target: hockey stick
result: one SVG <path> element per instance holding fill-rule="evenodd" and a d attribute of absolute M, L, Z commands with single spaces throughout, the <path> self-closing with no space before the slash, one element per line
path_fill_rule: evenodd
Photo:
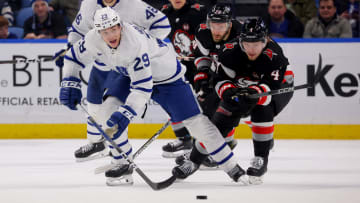
<path fill-rule="evenodd" d="M 282 94 L 291 92 L 302 89 L 309 88 L 314 88 L 317 83 L 319 82 L 320 78 L 321 75 L 320 75 L 322 63 L 322 59 L 320 54 L 319 62 L 316 73 L 315 72 L 315 77 L 313 81 L 309 83 L 301 85 L 290 87 L 283 88 L 275 90 L 272 90 L 268 92 L 265 92 L 256 94 L 248 95 L 249 98 L 259 98 L 265 96 Z M 236 94 L 235 97 L 237 97 Z"/>
<path fill-rule="evenodd" d="M 169 119 L 155 134 L 140 147 L 133 155 L 133 159 L 134 159 L 141 153 L 157 138 L 171 123 L 171 122 Z M 95 174 L 99 174 L 111 169 L 115 167 L 117 165 L 115 164 L 110 164 L 102 166 L 101 166 L 95 169 L 94 172 Z"/>
<path fill-rule="evenodd" d="M 90 120 L 98 130 L 101 134 L 120 154 L 134 169 L 144 180 L 153 190 L 159 190 L 164 189 L 170 186 L 176 179 L 176 177 L 172 175 L 171 177 L 161 182 L 156 183 L 156 182 L 151 181 L 135 163 L 131 160 L 129 158 L 112 139 L 108 136 L 94 119 L 88 112 L 80 103 L 76 106 L 79 107 L 86 113 Z"/>
<path fill-rule="evenodd" d="M 6 60 L 0 61 L 0 64 L 10 64 L 25 63 L 33 63 L 44 62 L 53 61 L 52 57 L 45 57 L 47 58 L 39 59 L 30 59 L 14 60 Z"/>
<path fill-rule="evenodd" d="M 51 57 L 45 57 L 41 59 L 29 59 L 13 60 L 6 60 L 0 61 L 0 64 L 9 64 L 26 63 L 33 63 L 46 62 L 59 60 L 57 59 L 65 55 L 67 51 L 68 50 L 64 50 L 62 53 L 55 58 Z"/>

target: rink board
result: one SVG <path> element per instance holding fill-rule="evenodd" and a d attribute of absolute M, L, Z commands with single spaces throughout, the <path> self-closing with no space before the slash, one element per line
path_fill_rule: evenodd
<path fill-rule="evenodd" d="M 86 124 L 0 124 L 0 139 L 53 139 L 86 138 Z M 278 139 L 360 139 L 360 125 L 295 125 L 279 124 L 275 126 L 274 138 Z M 152 136 L 161 128 L 163 124 L 130 124 L 129 129 L 129 138 L 142 139 L 146 139 Z M 252 137 L 250 128 L 247 125 L 243 124 L 238 126 L 235 132 L 235 138 L 240 139 L 248 139 Z M 176 138 L 170 126 L 158 137 L 161 139 L 165 139 Z"/>
<path fill-rule="evenodd" d="M 311 81 L 318 66 L 322 68 L 320 83 L 313 89 L 302 90 L 296 91 L 292 100 L 275 120 L 275 137 L 282 139 L 360 139 L 360 101 L 359 97 L 360 73 L 358 66 L 358 53 L 360 53 L 360 39 L 334 40 L 288 40 L 280 40 L 280 42 L 285 54 L 289 59 L 290 65 L 295 74 L 295 84 L 300 85 Z M 84 114 L 78 111 L 71 111 L 61 105 L 58 99 L 59 87 L 62 76 L 61 70 L 57 68 L 53 62 L 31 62 L 33 63 L 0 64 L 0 139 L 33 138 L 85 138 L 86 126 L 85 127 L 86 118 Z M 17 41 L 0 41 L 0 60 L 25 59 L 39 59 L 46 56 L 50 56 L 64 46 L 65 41 L 51 40 L 35 41 L 19 40 Z M 149 100 L 149 107 L 144 119 L 136 119 L 130 127 L 129 138 L 147 138 L 157 131 L 168 118 L 166 114 L 159 105 Z M 242 125 L 236 132 L 236 138 L 251 138 L 251 133 L 248 127 Z M 88 78 L 90 67 L 82 71 L 84 103 L 86 106 L 86 82 Z M 170 128 L 160 137 L 169 138 L 174 136 Z"/>

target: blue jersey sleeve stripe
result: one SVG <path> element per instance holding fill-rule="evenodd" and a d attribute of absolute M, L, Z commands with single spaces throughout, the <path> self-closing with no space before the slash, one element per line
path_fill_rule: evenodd
<path fill-rule="evenodd" d="M 217 162 L 219 166 L 220 165 L 223 164 L 227 161 L 233 156 L 233 152 L 232 151 L 229 155 L 219 162 Z"/>
<path fill-rule="evenodd" d="M 159 81 L 154 81 L 154 83 L 159 83 L 167 81 L 172 79 L 176 77 L 181 71 L 181 65 L 179 61 L 177 59 L 177 69 L 174 75 L 167 79 Z"/>
<path fill-rule="evenodd" d="M 221 151 L 227 144 L 225 142 L 224 144 L 214 151 L 210 153 L 210 155 L 214 155 Z"/>
<path fill-rule="evenodd" d="M 87 134 L 94 135 L 100 135 L 100 133 L 96 132 L 87 131 Z"/>
<path fill-rule="evenodd" d="M 165 16 L 157 20 L 150 26 L 149 30 L 160 28 L 171 28 L 170 24 L 166 25 L 155 25 L 158 23 L 167 19 L 167 16 Z"/>
<path fill-rule="evenodd" d="M 84 34 L 80 33 L 74 26 L 71 26 L 72 30 L 71 28 L 70 32 L 74 32 L 78 33 L 81 37 L 84 37 Z"/>
<path fill-rule="evenodd" d="M 152 80 L 152 76 L 149 77 L 138 81 L 133 82 L 132 85 L 136 85 L 147 82 Z"/>
<path fill-rule="evenodd" d="M 84 68 L 86 67 L 82 65 L 84 64 L 79 63 L 81 64 L 77 63 L 79 62 L 74 59 L 70 57 L 65 55 L 64 58 L 65 59 L 73 62 L 79 65 L 83 68 Z"/>
<path fill-rule="evenodd" d="M 106 64 L 99 62 L 96 60 L 95 59 L 95 63 L 100 66 L 106 66 Z"/>
<path fill-rule="evenodd" d="M 85 65 L 81 63 L 81 62 L 77 60 L 73 47 L 69 50 L 71 50 L 71 53 L 74 58 L 72 58 L 66 55 L 65 56 L 64 58 L 68 60 L 72 61 L 79 65 L 83 68 L 85 68 Z"/>
<path fill-rule="evenodd" d="M 132 89 L 135 89 L 149 93 L 153 92 L 152 91 L 152 89 L 149 89 L 138 87 Z"/>

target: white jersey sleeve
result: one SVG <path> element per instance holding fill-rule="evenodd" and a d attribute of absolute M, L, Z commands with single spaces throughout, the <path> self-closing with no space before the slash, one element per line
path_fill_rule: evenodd
<path fill-rule="evenodd" d="M 163 39 L 167 37 L 171 31 L 171 27 L 168 18 L 160 11 L 152 7 L 144 2 L 140 0 L 121 0 L 116 3 L 112 8 L 118 13 L 120 17 L 123 21 L 132 23 L 144 28 L 149 31 L 150 34 L 158 38 Z M 100 1 L 96 0 L 84 0 L 81 5 L 80 9 L 75 19 L 69 32 L 68 42 L 72 44 L 84 37 L 87 32 L 93 28 L 93 18 L 95 13 L 97 9 L 104 7 Z"/>
<path fill-rule="evenodd" d="M 171 31 L 171 27 L 168 19 L 165 14 L 140 0 L 125 0 L 130 7 L 128 8 L 128 12 L 134 15 L 129 15 L 123 16 L 119 11 L 120 16 L 124 21 L 132 23 L 144 28 L 149 31 L 150 34 L 160 39 L 165 39 L 169 35 Z M 123 5 L 118 5 L 121 6 Z"/>
<path fill-rule="evenodd" d="M 97 42 L 104 43 L 99 34 L 94 30 L 92 30 L 82 39 L 76 42 L 67 52 L 64 58 L 64 64 L 63 71 L 64 77 L 66 77 L 73 76 L 78 77 L 79 72 L 83 69 L 88 65 L 94 62 L 94 60 L 99 59 L 102 61 L 105 59 L 101 59 L 102 54 L 98 55 L 97 53 L 101 51 L 97 52 L 98 48 L 100 45 L 99 44 L 91 43 L 92 42 Z"/>

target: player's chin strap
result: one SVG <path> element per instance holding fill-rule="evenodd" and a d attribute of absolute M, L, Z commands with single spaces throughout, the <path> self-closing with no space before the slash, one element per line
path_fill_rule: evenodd
<path fill-rule="evenodd" d="M 134 169 L 144 180 L 153 190 L 159 190 L 164 189 L 168 187 L 174 183 L 176 179 L 176 177 L 172 175 L 171 177 L 161 182 L 155 182 L 151 181 L 137 165 L 130 159 L 129 158 L 118 146 L 104 131 L 94 119 L 88 112 L 85 107 L 78 103 L 77 107 L 78 109 L 82 109 L 87 115 L 89 119 L 97 129 L 100 133 L 112 146 L 114 148 L 118 151 L 121 155 Z"/>

